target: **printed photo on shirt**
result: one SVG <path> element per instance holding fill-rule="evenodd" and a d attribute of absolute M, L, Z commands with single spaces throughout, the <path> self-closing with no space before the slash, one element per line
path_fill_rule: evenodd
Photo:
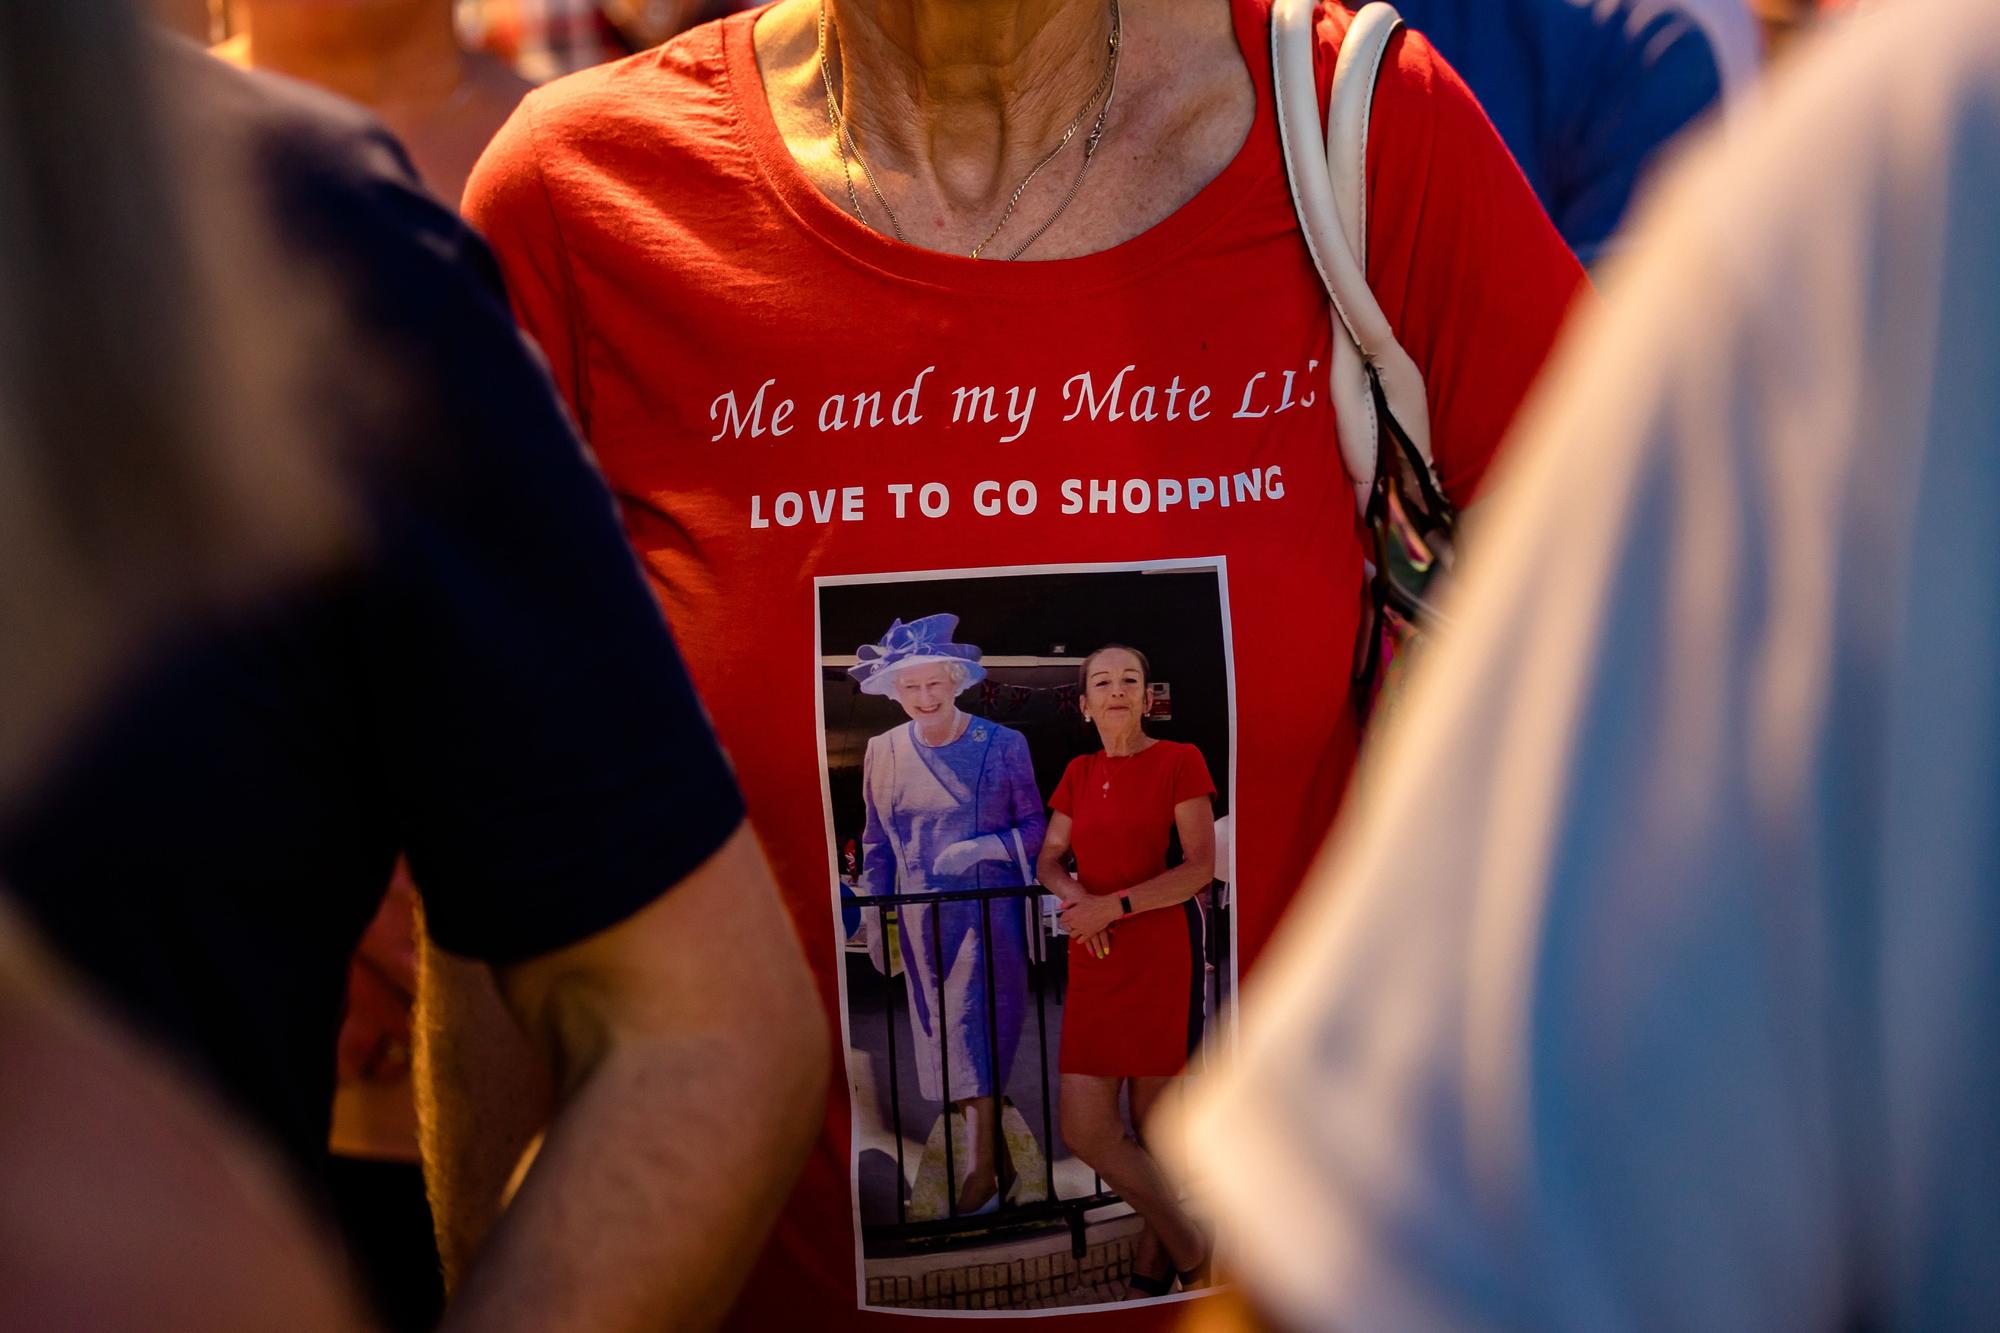
<path fill-rule="evenodd" d="M 1234 712 L 1225 563 L 1215 560 L 901 573 L 816 579 L 821 752 L 850 1092 L 858 1302 L 866 1308 L 1030 1314 L 1199 1295 L 1206 1265 L 1177 1273 L 1174 1258 L 1213 1249 L 1197 1198 L 1149 1199 L 1141 1176 L 1125 1196 L 1091 1164 L 1130 1170 L 1114 1143 L 1138 1137 L 1137 1120 L 1198 1075 L 1226 1037 L 1235 991 L 1232 812 Z"/>

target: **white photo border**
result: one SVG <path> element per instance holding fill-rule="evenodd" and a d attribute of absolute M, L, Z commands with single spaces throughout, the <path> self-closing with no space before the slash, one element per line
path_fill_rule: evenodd
<path fill-rule="evenodd" d="M 827 887 L 838 993 L 842 1070 L 850 1103 L 847 1154 L 857 1309 L 869 1313 L 941 1319 L 1022 1319 L 1081 1315 L 1197 1300 L 1216 1290 L 1178 1291 L 1164 1296 L 1035 1310 L 935 1310 L 870 1304 L 867 1299 L 866 1268 L 861 1211 L 859 1132 L 852 1113 L 854 1074 L 845 954 L 847 940 L 841 915 L 839 850 L 833 811 L 822 658 L 822 595 L 825 588 L 1069 574 L 1108 574 L 1140 572 L 1214 573 L 1217 583 L 1227 701 L 1229 811 L 1233 822 L 1236 810 L 1238 749 L 1237 687 L 1227 557 L 1219 555 L 1112 562 L 938 568 L 814 576 L 812 583 L 813 618 L 810 654 L 828 878 Z M 1229 938 L 1228 1045 L 1235 1047 L 1239 989 L 1239 947 L 1235 928 Z M 1244 888 L 1236 878 L 1236 837 L 1230 837 L 1228 874 L 1217 876 L 1229 885 L 1233 913 L 1239 912 Z"/>

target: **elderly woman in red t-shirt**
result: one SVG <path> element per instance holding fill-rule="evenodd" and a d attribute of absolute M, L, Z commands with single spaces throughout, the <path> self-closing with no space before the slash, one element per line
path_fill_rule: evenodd
<path fill-rule="evenodd" d="M 1103 748 L 1070 762 L 1051 800 L 1052 814 L 1037 862 L 1039 881 L 1067 903 L 1060 914 L 1072 937 L 1059 1064 L 1063 1140 L 1140 1214 L 1184 1286 L 1198 1283 L 1207 1263 L 1208 1245 L 1144 1146 L 1128 1134 L 1118 1108 L 1121 1086 L 1129 1084 L 1132 1119 L 1138 1125 L 1176 1079 L 1201 1031 L 1200 920 L 1192 898 L 1214 878 L 1214 784 L 1197 746 L 1147 736 L 1142 725 L 1149 701 L 1145 655 L 1123 645 L 1108 645 L 1087 656 L 1080 671 L 1081 711 L 1097 728 Z M 1167 1294 L 1174 1275 L 1146 1272 L 1143 1247 L 1130 1280 L 1135 1294 Z M 1178 833 L 1183 860 L 1168 867 L 1170 836 Z"/>

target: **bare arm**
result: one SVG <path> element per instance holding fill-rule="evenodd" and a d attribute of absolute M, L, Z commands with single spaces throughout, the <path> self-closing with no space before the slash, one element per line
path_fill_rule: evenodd
<path fill-rule="evenodd" d="M 553 1079 L 555 1112 L 531 1169 L 465 1275 L 445 1324 L 447 1330 L 646 1330 L 710 1327 L 725 1314 L 821 1123 L 829 1061 L 824 1014 L 761 853 L 746 826 L 703 866 L 636 916 L 581 943 L 528 962 L 495 969 L 501 996 Z M 518 1113 L 481 1118 L 458 1095 L 467 1088 L 506 1098 L 507 1080 L 468 1045 L 450 1067 L 462 1086 L 436 1083 L 429 1141 L 446 1149 L 432 1165 L 442 1173 L 469 1164 L 489 1174 L 479 1181 L 440 1181 L 440 1192 L 488 1209 L 505 1187 L 492 1170 L 520 1140 Z M 490 1150 L 455 1140 L 460 1134 L 499 1136 Z M 463 1258 L 469 1236 L 444 1243 Z"/>
<path fill-rule="evenodd" d="M 1124 915 L 1120 897 L 1129 899 L 1133 914 L 1178 905 L 1203 890 L 1213 879 L 1215 842 L 1212 799 L 1205 795 L 1176 803 L 1174 816 L 1184 858 L 1181 863 L 1118 894 L 1090 895 L 1071 900 L 1059 915 L 1072 935 L 1094 936 Z"/>
<path fill-rule="evenodd" d="M 1174 816 L 1183 856 L 1181 863 L 1125 891 L 1135 913 L 1179 905 L 1208 886 L 1214 878 L 1215 842 L 1212 798 L 1206 795 L 1179 802 L 1175 807 Z"/>
<path fill-rule="evenodd" d="M 1066 903 L 1074 903 L 1089 896 L 1088 891 L 1067 869 L 1065 863 L 1070 853 L 1071 816 L 1056 810 L 1051 814 L 1036 861 L 1036 876 L 1042 885 Z"/>
<path fill-rule="evenodd" d="M 0 903 L 0 1182 L 0 1327 L 11 1329 L 144 1329 L 151 1333 L 254 1333 L 279 1327 L 304 1333 L 357 1333 L 366 1325 L 326 1245 L 261 1147 L 168 1062 L 132 1038 L 67 983 Z"/>
<path fill-rule="evenodd" d="M 554 1081 L 547 1061 L 509 1011 L 488 966 L 441 950 L 423 932 L 414 1060 L 422 1155 L 447 1292 L 456 1292 L 502 1208 L 515 1175 L 548 1122 L 554 1102 Z"/>

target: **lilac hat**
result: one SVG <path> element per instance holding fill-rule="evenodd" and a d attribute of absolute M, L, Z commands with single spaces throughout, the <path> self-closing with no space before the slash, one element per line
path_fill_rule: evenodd
<path fill-rule="evenodd" d="M 894 676 L 905 667 L 955 662 L 966 670 L 966 686 L 982 681 L 987 673 L 979 661 L 981 651 L 977 646 L 951 642 L 959 618 L 949 614 L 935 614 L 906 623 L 897 618 L 879 643 L 862 645 L 857 651 L 858 663 L 848 671 L 864 693 L 886 696 L 892 694 Z"/>

